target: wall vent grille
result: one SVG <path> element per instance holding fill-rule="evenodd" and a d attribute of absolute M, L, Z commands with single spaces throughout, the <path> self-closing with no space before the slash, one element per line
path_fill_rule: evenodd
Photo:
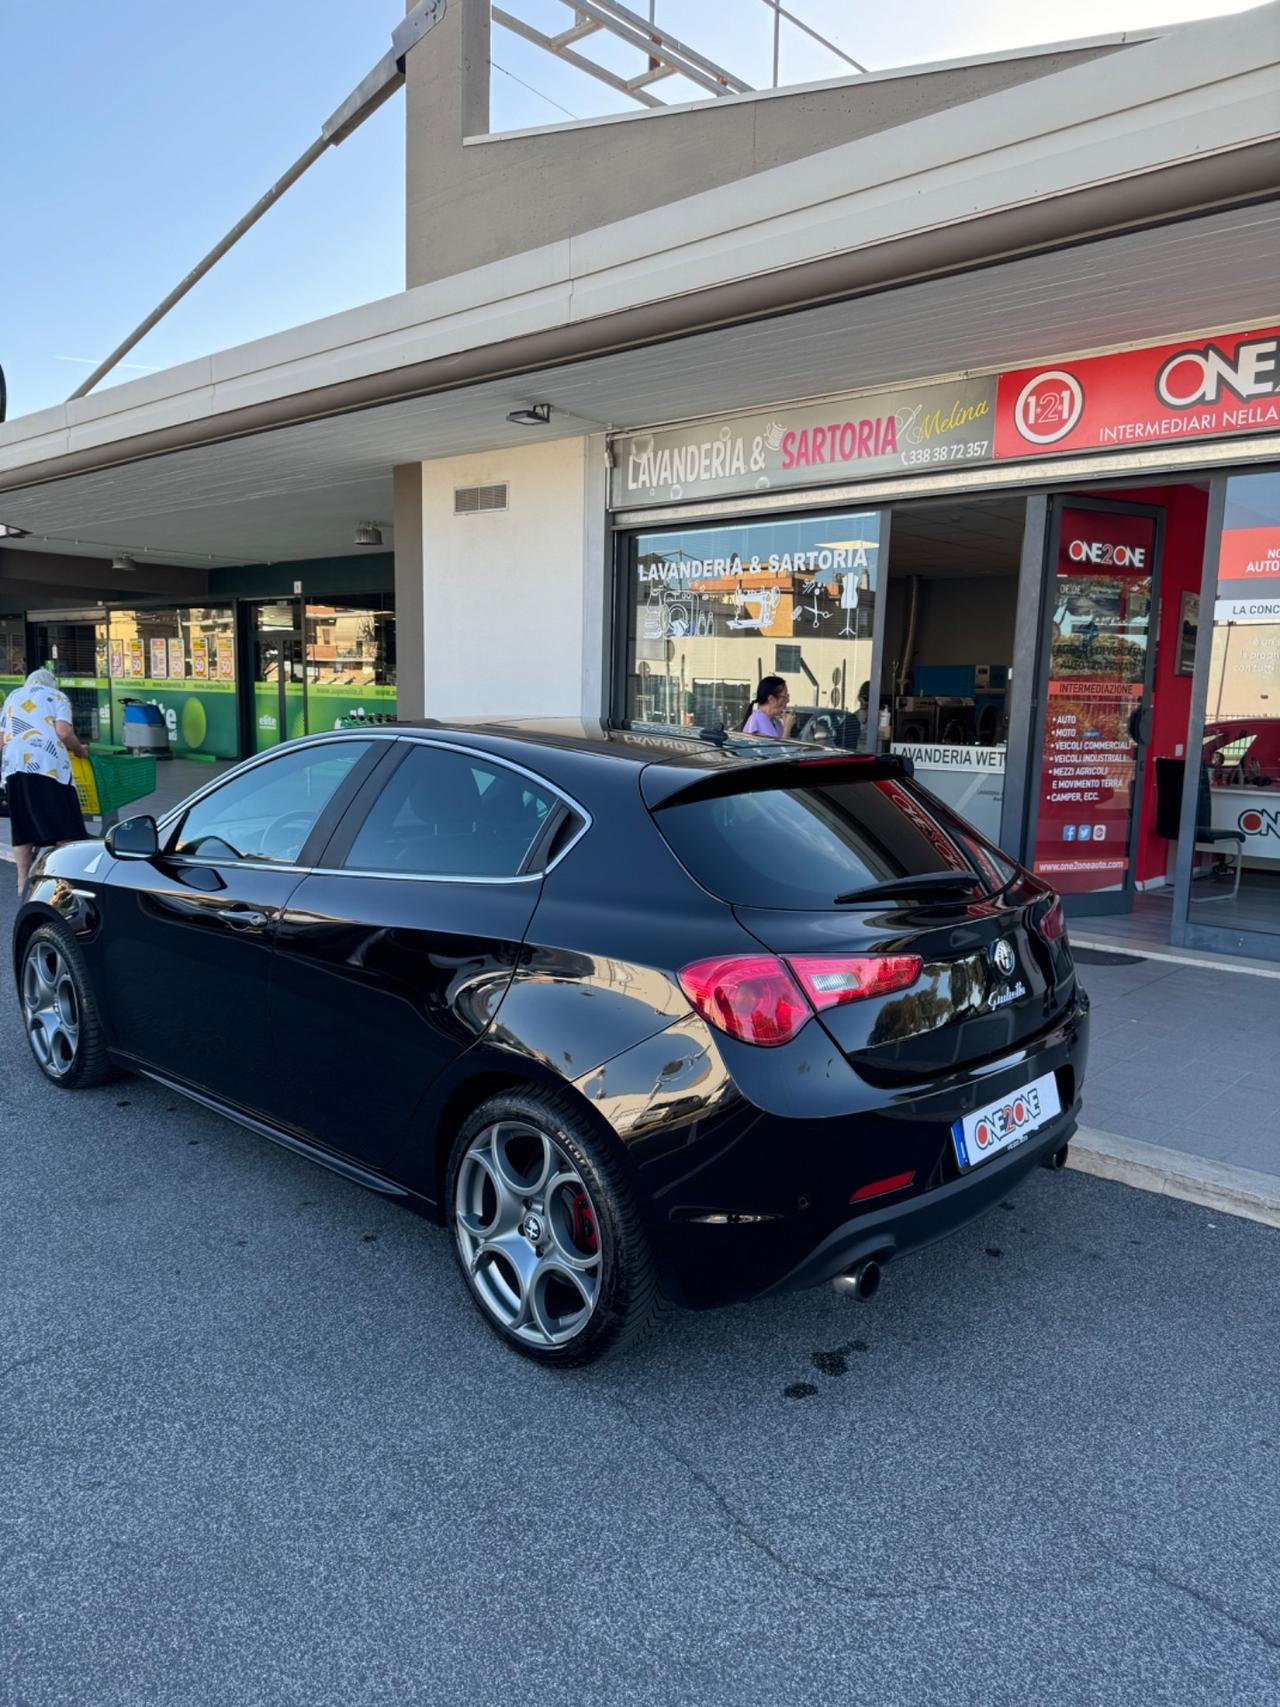
<path fill-rule="evenodd" d="M 460 488 L 454 490 L 454 515 L 470 515 L 488 512 L 505 511 L 508 507 L 508 485 L 503 483 Z"/>

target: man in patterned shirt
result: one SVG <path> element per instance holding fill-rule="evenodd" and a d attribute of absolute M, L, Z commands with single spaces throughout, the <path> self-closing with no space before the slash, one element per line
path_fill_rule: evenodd
<path fill-rule="evenodd" d="M 11 691 L 0 710 L 0 777 L 6 785 L 19 893 L 24 890 L 35 848 L 83 839 L 87 835 L 72 777 L 68 753 L 87 758 L 87 750 L 74 732 L 70 702 L 48 669 L 32 671 L 22 686 Z"/>

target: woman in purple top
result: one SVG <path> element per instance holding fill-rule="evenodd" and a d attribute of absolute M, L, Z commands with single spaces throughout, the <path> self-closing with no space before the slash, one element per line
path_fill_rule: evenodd
<path fill-rule="evenodd" d="M 779 675 L 769 675 L 761 680 L 755 695 L 754 707 L 744 727 L 743 734 L 783 739 L 791 735 L 796 715 L 788 709 L 789 691 L 785 682 Z"/>

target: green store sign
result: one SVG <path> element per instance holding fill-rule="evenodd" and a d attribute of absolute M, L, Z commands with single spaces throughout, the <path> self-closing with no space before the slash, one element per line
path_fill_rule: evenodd
<path fill-rule="evenodd" d="M 117 739 L 122 739 L 124 726 L 123 701 L 131 699 L 157 705 L 164 718 L 174 756 L 197 752 L 231 760 L 239 756 L 236 686 L 231 682 L 202 682 L 198 689 L 147 678 L 112 679 L 110 684 L 112 723 Z"/>
<path fill-rule="evenodd" d="M 59 684 L 64 688 L 96 692 L 100 740 L 123 744 L 125 700 L 138 700 L 158 706 L 164 718 L 174 756 L 198 753 L 231 760 L 240 757 L 237 687 L 234 682 L 202 682 L 198 687 L 150 678 L 63 677 Z M 315 684 L 304 690 L 301 684 L 286 684 L 282 703 L 279 685 L 258 683 L 253 685 L 253 752 L 262 752 L 284 740 L 332 729 L 351 716 L 394 717 L 397 708 L 395 686 Z M 0 674 L 0 698 L 25 680 L 25 676 Z"/>

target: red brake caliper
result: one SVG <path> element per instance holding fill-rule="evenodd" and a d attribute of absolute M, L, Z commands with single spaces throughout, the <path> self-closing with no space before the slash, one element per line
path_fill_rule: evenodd
<path fill-rule="evenodd" d="M 591 1204 L 585 1191 L 577 1191 L 571 1199 L 572 1231 L 575 1246 L 586 1255 L 596 1255 L 599 1247 L 598 1233 Z"/>

